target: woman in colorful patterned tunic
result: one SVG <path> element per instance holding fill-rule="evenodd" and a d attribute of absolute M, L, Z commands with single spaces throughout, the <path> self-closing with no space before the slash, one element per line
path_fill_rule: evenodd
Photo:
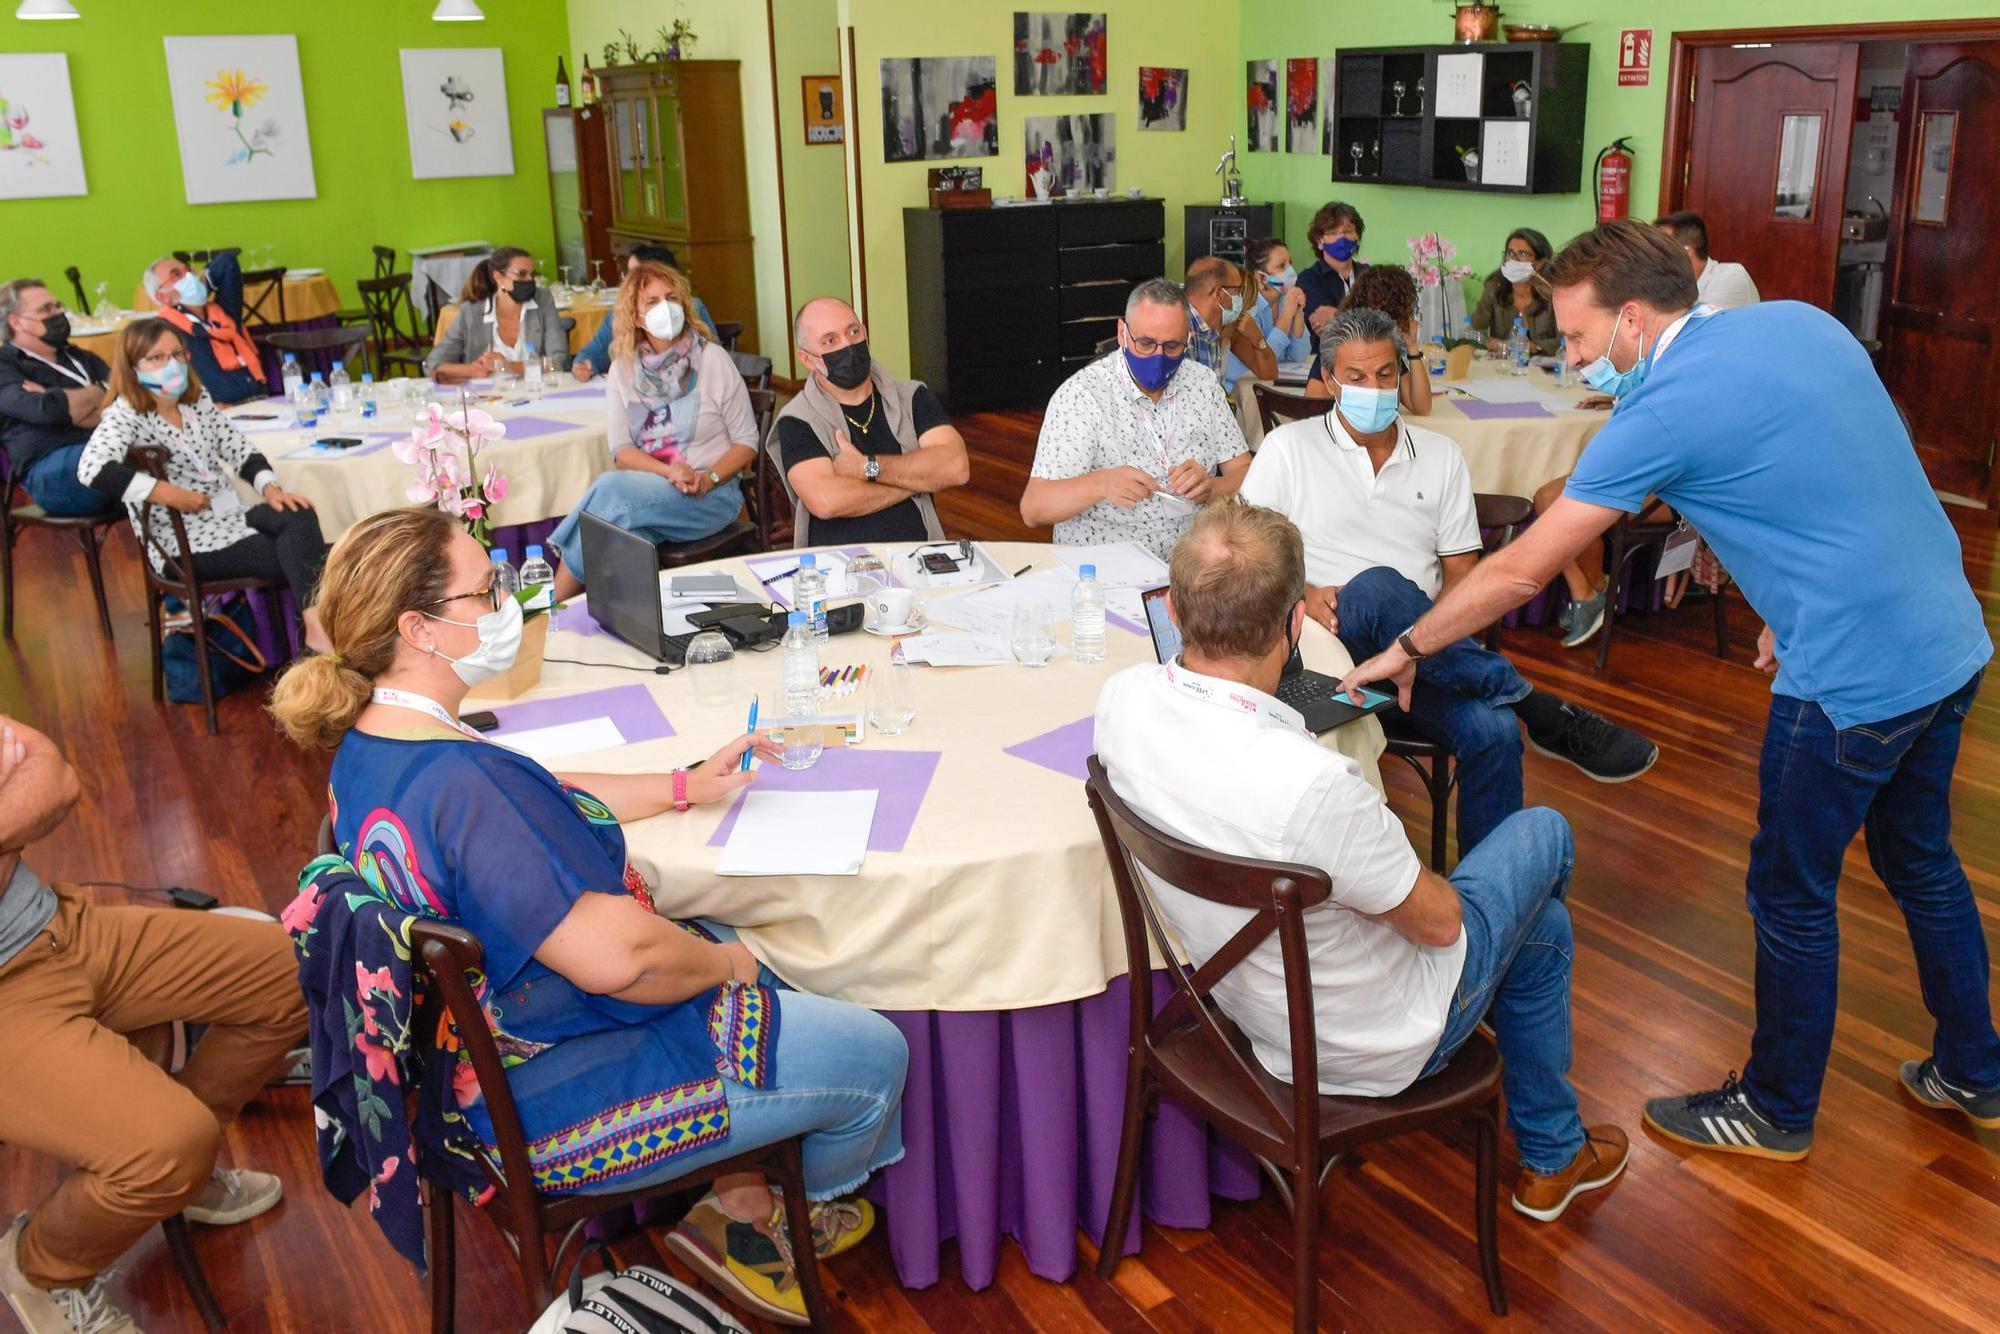
<path fill-rule="evenodd" d="M 495 593 L 487 553 L 447 515 L 413 508 L 376 514 L 356 525 L 332 550 L 318 601 L 334 652 L 298 660 L 279 683 L 272 712 L 295 742 L 337 748 L 328 785 L 335 843 L 376 891 L 405 911 L 462 924 L 484 945 L 483 1001 L 505 1060 L 542 1190 L 576 1193 L 627 1188 L 799 1134 L 820 1254 L 846 1250 L 873 1224 L 867 1204 L 839 1199 L 902 1154 L 899 1106 L 908 1053 L 896 1027 L 866 1008 L 785 989 L 724 926 L 658 917 L 643 878 L 627 863 L 620 823 L 726 799 L 756 776 L 737 771 L 746 750 L 776 759 L 770 744 L 742 736 L 699 765 L 668 775 L 554 775 L 530 758 L 482 740 L 457 720 L 466 690 L 511 664 L 522 631 L 519 604 Z M 759 1177 L 723 1177 L 673 1237 L 677 1249 L 760 1315 L 803 1325 L 804 1307 L 785 1248 L 781 1206 Z M 464 1114 L 490 1144 L 491 1123 L 469 1076 L 460 1082 Z"/>

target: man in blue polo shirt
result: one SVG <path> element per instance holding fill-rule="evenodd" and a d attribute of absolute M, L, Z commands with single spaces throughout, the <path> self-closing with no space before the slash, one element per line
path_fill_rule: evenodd
<path fill-rule="evenodd" d="M 1697 1147 L 1795 1161 L 1808 1152 L 1837 1013 L 1837 884 L 1845 849 L 1865 823 L 1871 861 L 1906 917 L 1926 1006 L 1937 1022 L 1932 1056 L 1901 1066 L 1903 1087 L 1923 1105 L 1962 1112 L 1983 1127 L 2000 1127 L 2000 1046 L 1988 1006 L 1988 955 L 1980 916 L 1950 840 L 1949 790 L 1963 723 L 1993 647 L 1965 574 L 1959 544 L 1866 353 L 1830 315 L 1797 302 L 1772 302 L 1719 313 L 1701 306 L 1685 259 L 1665 234 L 1626 219 L 1578 237 L 1545 268 L 1560 328 L 1585 379 L 1620 402 L 1575 469 L 1562 498 L 1517 541 L 1479 565 L 1390 648 L 1357 668 L 1343 685 L 1394 679 L 1406 689 L 1417 660 L 1475 631 L 1526 599 L 1621 515 L 1658 494 L 1699 530 L 1765 621 L 1757 665 L 1777 672 L 1760 767 L 1759 829 L 1751 845 L 1747 898 L 1757 938 L 1757 1025 L 1744 1073 L 1714 1090 L 1649 1100 L 1645 1120 L 1664 1136 Z"/>

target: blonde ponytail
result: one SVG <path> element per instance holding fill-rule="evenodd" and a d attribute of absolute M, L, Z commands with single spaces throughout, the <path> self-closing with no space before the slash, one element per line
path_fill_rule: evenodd
<path fill-rule="evenodd" d="M 397 621 L 405 611 L 430 605 L 443 596 L 449 573 L 449 545 L 458 528 L 457 521 L 437 509 L 411 507 L 380 512 L 359 522 L 333 546 L 322 576 L 317 608 L 334 652 L 297 659 L 279 679 L 269 709 L 279 726 L 296 745 L 329 748 L 337 746 L 369 702 L 374 681 L 394 665 L 398 642 Z"/>

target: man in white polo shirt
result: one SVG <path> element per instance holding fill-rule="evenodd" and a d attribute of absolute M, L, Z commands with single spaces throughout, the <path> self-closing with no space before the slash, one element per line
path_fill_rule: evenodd
<path fill-rule="evenodd" d="M 1339 636 L 1358 663 L 1378 653 L 1427 610 L 1441 591 L 1476 565 L 1481 547 L 1473 493 L 1462 453 L 1448 437 L 1399 420 L 1396 397 L 1406 353 L 1393 319 L 1379 311 L 1355 307 L 1336 316 L 1321 331 L 1321 370 L 1337 407 L 1318 418 L 1292 422 L 1267 436 L 1242 486 L 1242 499 L 1286 513 L 1305 536 L 1308 612 Z M 1418 732 L 1451 746 L 1457 765 L 1458 845 L 1462 856 L 1523 803 L 1520 720 L 1537 750 L 1572 763 L 1599 782 L 1623 782 L 1644 772 L 1657 759 L 1657 747 L 1635 733 L 1528 684 L 1505 658 L 1466 639 L 1426 659 L 1404 708 Z"/>
<path fill-rule="evenodd" d="M 1222 854 L 1312 865 L 1329 875 L 1332 897 L 1304 916 L 1314 1001 L 1319 1091 L 1328 1095 L 1391 1096 L 1441 1068 L 1489 1015 L 1503 1056 L 1507 1112 L 1523 1160 L 1513 1206 L 1542 1222 L 1558 1218 L 1575 1194 L 1609 1184 L 1623 1168 L 1628 1140 L 1616 1126 L 1584 1128 L 1569 1081 L 1571 927 L 1564 900 L 1574 855 L 1569 830 L 1559 813 L 1545 809 L 1514 813 L 1447 880 L 1421 866 L 1396 818 L 1353 760 L 1318 745 L 1296 712 L 1273 696 L 1305 616 L 1305 565 L 1299 530 L 1275 511 L 1243 504 L 1205 508 L 1171 554 L 1169 610 L 1183 641 L 1174 661 L 1131 668 L 1109 680 L 1099 696 L 1094 743 L 1112 787 L 1143 819 Z M 1291 1064 L 1284 963 L 1274 934 L 1221 979 L 1212 994 L 1269 1072 L 1288 1080 Z M 1147 876 L 1147 889 L 1198 967 L 1252 919 L 1251 910 L 1213 903 Z"/>
<path fill-rule="evenodd" d="M 1119 351 L 1090 363 L 1059 386 L 1045 413 L 1030 477 L 1020 502 L 1021 518 L 1032 527 L 1054 525 L 1054 542 L 1065 545 L 1093 545 L 1132 540 L 1165 560 L 1199 505 L 1235 493 L 1250 462 L 1249 450 L 1215 372 L 1189 359 L 1190 313 L 1181 288 L 1161 278 L 1135 287 L 1118 327 Z"/>

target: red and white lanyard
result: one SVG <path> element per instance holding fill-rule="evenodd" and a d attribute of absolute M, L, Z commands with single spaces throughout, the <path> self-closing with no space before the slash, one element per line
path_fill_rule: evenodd
<path fill-rule="evenodd" d="M 1231 682 L 1213 682 L 1212 678 L 1200 677 L 1184 667 L 1177 669 L 1178 658 L 1165 664 L 1166 674 L 1171 684 L 1183 694 L 1211 705 L 1288 728 L 1310 739 L 1312 735 L 1296 711 L 1250 687 Z"/>
<path fill-rule="evenodd" d="M 457 731 L 474 740 L 485 742 L 487 738 L 454 717 L 438 702 L 427 697 L 395 688 L 376 686 L 371 693 L 372 701 L 379 704 L 408 709 L 429 715 L 447 727 Z"/>

